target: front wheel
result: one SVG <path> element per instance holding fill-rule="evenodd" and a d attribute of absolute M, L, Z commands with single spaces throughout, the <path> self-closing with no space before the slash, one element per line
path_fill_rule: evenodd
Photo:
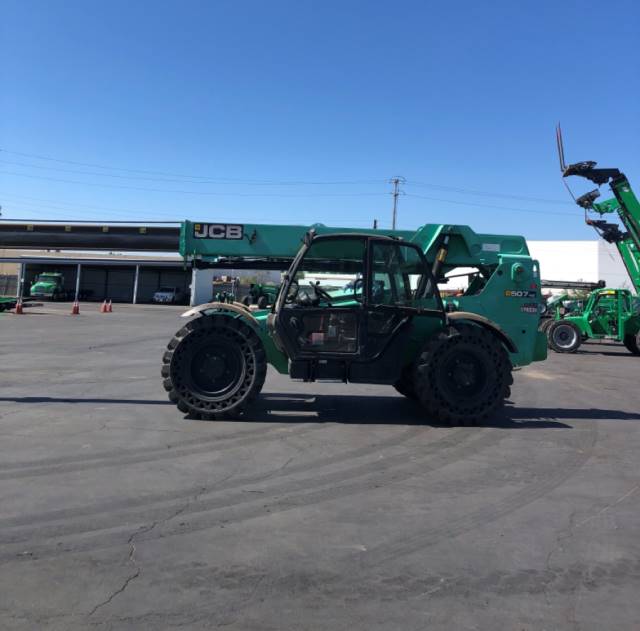
<path fill-rule="evenodd" d="M 169 344 L 163 358 L 162 374 L 164 387 L 170 399 L 181 411 L 206 420 L 239 417 L 257 397 L 263 386 L 266 374 L 266 356 L 261 340 L 252 327 L 238 319 L 216 314 L 197 318 L 191 321 L 176 334 Z"/>
<path fill-rule="evenodd" d="M 640 355 L 640 331 L 635 334 L 629 334 L 625 335 L 623 342 L 625 346 L 632 354 L 636 355 Z"/>
<path fill-rule="evenodd" d="M 575 353 L 582 343 L 582 335 L 579 329 L 574 323 L 560 320 L 553 323 L 547 330 L 548 345 L 556 352 L 561 353 Z"/>
<path fill-rule="evenodd" d="M 510 394 L 510 386 L 513 382 L 512 367 L 508 354 L 500 341 L 489 331 L 474 325 L 458 324 L 430 339 L 416 364 L 414 379 L 415 392 L 424 408 L 437 419 L 455 425 L 472 425 L 489 417 L 500 409 Z"/>

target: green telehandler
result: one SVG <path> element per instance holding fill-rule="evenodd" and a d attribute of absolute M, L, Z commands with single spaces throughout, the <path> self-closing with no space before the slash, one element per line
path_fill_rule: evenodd
<path fill-rule="evenodd" d="M 596 290 L 592 292 L 581 310 L 563 315 L 553 321 L 546 329 L 549 346 L 556 352 L 571 353 L 577 351 L 583 341 L 587 339 L 604 339 L 622 342 L 629 351 L 635 355 L 640 355 L 640 316 L 637 312 L 633 294 L 627 289 L 605 289 Z"/>
<path fill-rule="evenodd" d="M 601 196 L 598 188 L 576 198 L 568 189 L 577 204 L 585 210 L 585 222 L 596 229 L 600 236 L 617 247 L 636 293 L 640 293 L 640 204 L 632 190 L 627 177 L 616 168 L 596 168 L 597 162 L 588 161 L 567 165 L 565 161 L 562 131 L 558 124 L 556 135 L 562 177 L 579 176 L 594 182 L 598 187 L 608 183 L 615 197 L 599 203 L 595 201 Z M 621 341 L 633 355 L 640 355 L 640 314 L 637 309 L 636 297 L 627 289 L 598 289 L 590 295 L 581 313 L 564 317 L 550 325 L 546 330 L 550 347 L 557 352 L 575 352 L 583 340 L 589 338 Z M 602 216 L 606 214 L 617 213 L 626 231 L 621 230 L 618 224 L 588 217 L 588 212 L 595 212 Z"/>
<path fill-rule="evenodd" d="M 287 269 L 275 302 L 269 309 L 252 311 L 240 303 L 207 303 L 184 313 L 191 318 L 169 343 L 163 357 L 162 378 L 169 397 L 182 412 L 203 419 L 237 418 L 256 399 L 263 385 L 269 363 L 278 372 L 306 382 L 319 380 L 394 385 L 400 393 L 421 403 L 429 417 L 453 424 L 471 424 L 487 418 L 501 408 L 510 393 L 513 368 L 546 358 L 546 338 L 538 330 L 540 295 L 539 269 L 522 237 L 477 234 L 464 225 L 426 225 L 415 231 L 387 231 L 298 226 L 207 224 L 184 222 L 181 229 L 180 252 L 194 267 Z M 437 287 L 453 269 L 474 267 L 478 272 L 465 293 L 443 301 Z M 336 277 L 346 283 L 336 288 Z"/>
<path fill-rule="evenodd" d="M 262 309 L 271 306 L 275 302 L 279 289 L 279 285 L 259 283 L 251 283 L 247 294 L 241 301 L 247 306 L 254 304 Z"/>

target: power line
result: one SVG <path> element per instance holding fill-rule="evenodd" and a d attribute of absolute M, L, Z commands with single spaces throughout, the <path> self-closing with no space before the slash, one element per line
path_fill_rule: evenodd
<path fill-rule="evenodd" d="M 275 193 L 234 193 L 215 191 L 196 191 L 173 189 L 162 189 L 128 186 L 104 184 L 92 182 L 85 182 L 20 173 L 9 171 L 0 171 L 0 174 L 11 175 L 19 177 L 64 183 L 115 189 L 134 190 L 146 192 L 172 193 L 194 195 L 228 197 L 267 197 L 290 198 L 329 197 L 347 197 L 380 196 L 385 193 L 297 193 L 291 194 Z"/>
<path fill-rule="evenodd" d="M 419 195 L 407 193 L 408 197 L 416 198 L 439 202 L 472 207 L 479 207 L 497 210 L 503 210 L 513 212 L 519 212 L 550 215 L 559 215 L 567 217 L 576 216 L 578 215 L 575 213 L 556 211 L 546 211 L 500 206 L 469 202 L 465 202 L 440 198 Z"/>
<path fill-rule="evenodd" d="M 28 153 L 11 151 L 0 148 L 0 153 L 3 153 L 64 164 L 131 173 L 166 176 L 172 178 L 180 178 L 190 183 L 234 183 L 252 185 L 285 186 L 292 185 L 340 185 L 344 184 L 383 183 L 383 179 L 374 178 L 368 179 L 321 181 L 291 180 L 268 180 L 219 177 L 214 178 L 209 176 L 180 174 L 160 171 L 124 168 L 84 162 L 74 161 Z M 38 165 L 1 160 L 0 162 L 28 167 L 99 176 L 118 177 L 126 177 L 105 173 L 91 173 L 60 169 Z M 133 179 L 153 179 L 151 178 L 129 178 Z M 175 181 L 159 179 L 155 181 Z"/>
<path fill-rule="evenodd" d="M 533 197 L 502 193 L 496 193 L 492 192 L 433 184 L 411 180 L 406 182 L 415 186 L 431 188 L 439 190 L 454 192 L 465 194 L 499 198 L 520 200 L 538 203 L 553 204 L 572 205 L 572 202 L 565 200 L 557 200 Z"/>

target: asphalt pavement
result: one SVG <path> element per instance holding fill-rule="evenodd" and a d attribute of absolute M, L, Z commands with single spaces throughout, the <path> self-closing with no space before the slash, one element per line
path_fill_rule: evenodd
<path fill-rule="evenodd" d="M 447 428 L 429 421 L 416 405 L 384 386 L 297 383 L 270 371 L 259 405 L 241 422 L 209 422 L 186 419 L 166 398 L 159 373 L 163 348 L 181 323 L 177 307 L 115 305 L 113 314 L 99 314 L 99 304 L 82 304 L 80 316 L 67 315 L 67 304 L 25 309 L 25 315 L 0 314 L 0 344 L 3 366 L 0 376 L 0 629 L 121 630 L 200 629 L 321 631 L 478 629 L 483 630 L 640 630 L 640 360 L 616 344 L 587 344 L 577 355 L 550 354 L 549 360 L 517 371 L 507 411 L 480 427 Z"/>

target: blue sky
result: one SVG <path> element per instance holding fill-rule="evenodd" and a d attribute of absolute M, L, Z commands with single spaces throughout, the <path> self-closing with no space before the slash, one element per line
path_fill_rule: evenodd
<path fill-rule="evenodd" d="M 568 161 L 590 159 L 623 169 L 640 190 L 640 69 L 638 39 L 640 8 L 631 2 L 581 2 L 542 2 L 310 1 L 65 1 L 3 0 L 0 4 L 0 200 L 4 217 L 115 220 L 205 220 L 369 226 L 374 217 L 387 227 L 391 217 L 390 176 L 401 175 L 407 179 L 399 205 L 399 228 L 413 228 L 425 223 L 462 223 L 482 232 L 519 233 L 533 239 L 595 238 L 561 184 L 554 144 L 554 123 L 562 120 Z M 576 181 L 575 192 L 586 192 L 589 183 Z"/>

